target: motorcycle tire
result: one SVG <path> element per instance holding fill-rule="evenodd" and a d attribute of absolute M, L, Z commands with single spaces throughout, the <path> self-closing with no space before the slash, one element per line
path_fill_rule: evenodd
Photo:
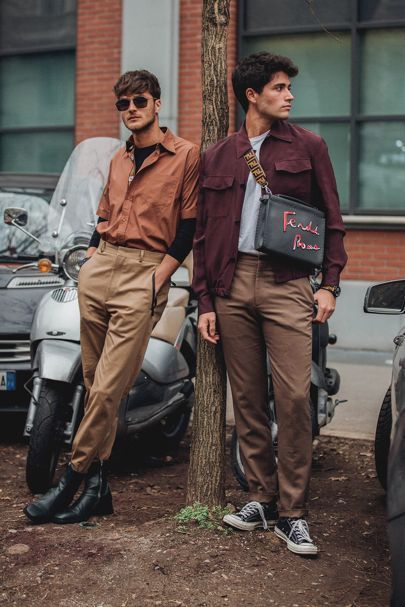
<path fill-rule="evenodd" d="M 30 437 L 26 465 L 26 481 L 29 488 L 34 494 L 46 492 L 52 485 L 63 442 L 63 436 L 65 421 L 66 384 L 57 381 L 43 380 Z"/>
<path fill-rule="evenodd" d="M 241 455 L 236 429 L 235 427 L 232 432 L 231 445 L 231 466 L 236 479 L 241 487 L 244 491 L 248 491 L 248 484 L 245 475 Z"/>
<path fill-rule="evenodd" d="M 376 429 L 374 446 L 375 466 L 377 474 L 377 478 L 385 492 L 387 489 L 387 481 L 388 461 L 390 446 L 390 438 L 392 426 L 391 395 L 391 388 L 389 388 L 386 393 L 381 406 Z"/>
<path fill-rule="evenodd" d="M 145 451 L 148 455 L 159 456 L 163 456 L 175 452 L 179 447 L 181 441 L 184 437 L 188 428 L 191 412 L 190 408 L 182 408 L 166 417 L 159 423 L 142 434 L 140 439 Z"/>
<path fill-rule="evenodd" d="M 234 427 L 231 440 L 231 467 L 236 478 L 241 487 L 244 491 L 248 491 L 248 485 L 243 467 L 238 439 L 237 437 L 236 428 Z M 319 434 L 319 430 L 315 416 L 315 409 L 312 398 L 310 402 L 312 425 L 312 434 L 314 439 Z M 277 459 L 277 442 L 272 441 L 276 457 Z"/>

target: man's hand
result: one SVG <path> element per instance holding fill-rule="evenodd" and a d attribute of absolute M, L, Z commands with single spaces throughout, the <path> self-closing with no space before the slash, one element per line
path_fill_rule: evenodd
<path fill-rule="evenodd" d="M 173 273 L 176 271 L 180 264 L 179 261 L 167 254 L 163 259 L 159 266 L 156 268 L 155 275 L 155 284 L 156 294 L 158 294 L 165 283 L 169 281 Z"/>
<path fill-rule="evenodd" d="M 210 343 L 216 344 L 220 338 L 218 333 L 216 333 L 216 312 L 209 312 L 200 315 L 198 321 L 198 329 L 203 339 Z"/>
<path fill-rule="evenodd" d="M 334 295 L 326 289 L 319 288 L 314 295 L 314 300 L 318 308 L 316 317 L 314 318 L 314 322 L 318 322 L 323 323 L 327 321 L 332 315 L 335 309 L 336 305 L 336 301 Z"/>
<path fill-rule="evenodd" d="M 97 249 L 97 247 L 90 247 L 87 249 L 86 256 L 86 257 L 90 258 L 93 255 Z"/>

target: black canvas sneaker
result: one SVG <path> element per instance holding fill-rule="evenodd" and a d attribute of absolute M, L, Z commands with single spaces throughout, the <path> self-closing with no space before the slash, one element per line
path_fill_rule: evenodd
<path fill-rule="evenodd" d="M 275 499 L 270 503 L 262 503 L 254 501 L 248 503 L 237 513 L 228 514 L 223 517 L 223 522 L 226 524 L 238 529 L 250 531 L 260 527 L 266 530 L 269 526 L 273 528 L 278 519 L 278 513 Z"/>
<path fill-rule="evenodd" d="M 315 555 L 318 553 L 318 549 L 309 535 L 309 530 L 307 522 L 302 518 L 280 518 L 275 527 L 274 531 L 277 536 L 286 542 L 289 550 L 297 554 L 304 555 Z"/>

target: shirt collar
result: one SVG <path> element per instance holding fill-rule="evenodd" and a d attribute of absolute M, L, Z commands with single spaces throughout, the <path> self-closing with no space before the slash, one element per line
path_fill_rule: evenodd
<path fill-rule="evenodd" d="M 292 142 L 292 137 L 290 133 L 289 129 L 285 121 L 278 120 L 273 123 L 271 127 L 271 131 L 266 138 L 272 137 L 288 142 Z M 251 144 L 246 130 L 245 121 L 236 135 L 237 142 L 236 143 L 237 153 L 237 157 L 242 157 L 245 153 L 251 149 Z"/>
<path fill-rule="evenodd" d="M 159 145 L 169 152 L 175 154 L 176 154 L 175 143 L 175 138 L 173 134 L 168 127 L 161 127 L 161 130 L 164 135 L 163 139 Z M 126 142 L 125 147 L 125 153 L 130 154 L 134 149 L 134 145 L 133 136 L 131 135 Z"/>

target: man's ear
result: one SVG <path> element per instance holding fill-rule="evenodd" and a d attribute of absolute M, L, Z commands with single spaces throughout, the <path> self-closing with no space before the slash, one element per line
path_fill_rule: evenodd
<path fill-rule="evenodd" d="M 160 111 L 161 107 L 161 101 L 162 100 L 159 99 L 155 100 L 155 112 L 157 115 Z"/>
<path fill-rule="evenodd" d="M 256 104 L 256 100 L 257 92 L 252 88 L 248 88 L 247 90 L 246 88 L 245 94 L 249 102 Z"/>

